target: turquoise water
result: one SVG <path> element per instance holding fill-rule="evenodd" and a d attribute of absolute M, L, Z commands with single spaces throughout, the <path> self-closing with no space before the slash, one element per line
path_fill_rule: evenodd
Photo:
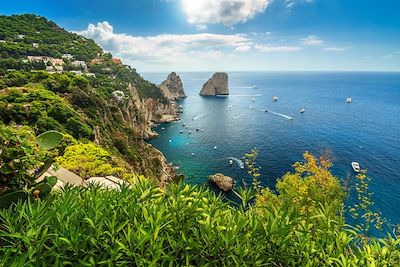
<path fill-rule="evenodd" d="M 234 72 L 229 74 L 230 97 L 202 97 L 198 95 L 202 85 L 213 73 L 180 73 L 188 97 L 180 102 L 183 107 L 182 121 L 158 126 L 155 130 L 160 133 L 160 137 L 150 142 L 164 153 L 169 162 L 173 162 L 187 176 L 186 183 L 206 184 L 208 175 L 221 172 L 234 178 L 239 185 L 243 180 L 249 181 L 245 170 L 241 170 L 237 165 L 230 166 L 226 157 L 241 158 L 245 153 L 256 147 L 259 151 L 258 163 L 262 168 L 262 183 L 273 188 L 277 178 L 292 170 L 291 164 L 302 159 L 303 151 L 309 151 L 317 155 L 328 149 L 334 157 L 333 173 L 342 178 L 355 178 L 350 165 L 351 161 L 358 161 L 362 168 L 368 169 L 368 174 L 373 180 L 371 187 L 376 205 L 392 223 L 400 223 L 400 178 L 399 174 L 400 160 L 400 73 L 371 73 L 255 72 Z M 144 77 L 158 84 L 166 77 L 167 73 L 145 73 Z M 350 95 L 353 99 L 353 104 L 347 104 L 343 101 Z M 272 96 L 279 96 L 279 101 L 273 103 Z M 304 106 L 306 110 L 303 114 L 299 112 Z M 188 130 L 182 124 L 189 125 Z M 205 130 L 196 132 L 196 128 Z"/>

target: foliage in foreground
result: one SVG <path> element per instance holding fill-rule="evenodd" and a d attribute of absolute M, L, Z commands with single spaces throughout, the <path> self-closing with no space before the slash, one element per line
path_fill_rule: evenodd
<path fill-rule="evenodd" d="M 0 211 L 0 262 L 6 266 L 16 265 L 37 266 L 78 266 L 158 266 L 162 265 L 177 266 L 219 266 L 269 265 L 276 266 L 394 266 L 400 264 L 400 240 L 388 239 L 375 239 L 368 243 L 360 243 L 358 234 L 328 213 L 323 206 L 315 210 L 314 216 L 304 216 L 294 207 L 284 205 L 278 209 L 266 209 L 260 212 L 261 207 L 237 208 L 232 207 L 207 189 L 186 185 L 171 185 L 164 190 L 141 178 L 132 188 L 125 187 L 120 190 L 103 190 L 95 186 L 87 188 L 67 188 L 45 201 L 38 200 L 33 203 L 20 203 L 12 208 Z"/>

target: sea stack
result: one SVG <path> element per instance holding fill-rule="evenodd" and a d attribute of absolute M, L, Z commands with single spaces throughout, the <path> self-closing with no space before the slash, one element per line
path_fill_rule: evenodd
<path fill-rule="evenodd" d="M 228 82 L 228 74 L 223 72 L 217 72 L 204 84 L 200 93 L 201 96 L 206 96 L 225 95 L 229 95 Z"/>
<path fill-rule="evenodd" d="M 182 81 L 180 77 L 174 72 L 173 72 L 168 75 L 166 80 L 161 83 L 159 87 L 165 96 L 166 97 L 171 100 L 175 100 L 187 97 L 184 91 Z"/>

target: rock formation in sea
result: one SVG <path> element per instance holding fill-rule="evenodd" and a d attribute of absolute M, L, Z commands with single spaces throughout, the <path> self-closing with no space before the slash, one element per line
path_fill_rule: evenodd
<path fill-rule="evenodd" d="M 181 78 L 174 72 L 173 72 L 168 75 L 166 80 L 161 83 L 159 87 L 163 93 L 165 97 L 173 101 L 176 100 L 187 97 L 184 91 L 183 84 Z"/>
<path fill-rule="evenodd" d="M 214 183 L 219 189 L 226 192 L 232 190 L 234 183 L 233 179 L 232 178 L 221 173 L 216 173 L 216 174 L 209 176 L 209 181 Z"/>
<path fill-rule="evenodd" d="M 200 93 L 201 96 L 208 96 L 223 95 L 227 95 L 229 94 L 228 83 L 228 74 L 223 72 L 217 72 L 204 84 Z"/>

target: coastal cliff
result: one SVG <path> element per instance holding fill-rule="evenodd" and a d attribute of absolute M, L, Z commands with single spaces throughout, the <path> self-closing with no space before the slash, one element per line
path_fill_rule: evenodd
<path fill-rule="evenodd" d="M 0 25 L 0 33 L 6 40 L 0 43 L 0 50 L 4 52 L 4 58 L 0 59 L 0 73 L 4 74 L 0 82 L 0 115 L 0 123 L 26 125 L 34 129 L 37 134 L 50 130 L 56 130 L 69 135 L 79 142 L 91 142 L 106 149 L 113 157 L 121 159 L 128 170 L 138 175 L 143 175 L 163 185 L 174 179 L 174 172 L 161 152 L 144 141 L 158 136 L 151 129 L 154 124 L 172 121 L 178 118 L 179 110 L 174 100 L 184 95 L 181 79 L 174 73 L 169 75 L 164 90 L 140 76 L 135 69 L 123 64 L 121 59 L 115 58 L 110 54 L 105 52 L 92 40 L 64 30 L 45 18 L 34 15 L 15 15 L 13 16 L 1 16 Z M 12 95 L 21 95 L 18 101 Z M 20 32 L 24 32 L 23 37 L 17 37 Z M 12 28 L 5 26 L 13 24 Z M 34 45 L 26 42 L 34 42 Z"/>
<path fill-rule="evenodd" d="M 168 75 L 166 80 L 161 83 L 159 87 L 163 93 L 168 99 L 172 100 L 176 100 L 187 97 L 184 91 L 183 84 L 181 78 L 174 72 L 173 72 Z"/>
<path fill-rule="evenodd" d="M 208 96 L 223 95 L 227 95 L 229 94 L 228 81 L 228 74 L 223 72 L 217 72 L 204 84 L 199 94 L 202 96 Z"/>

